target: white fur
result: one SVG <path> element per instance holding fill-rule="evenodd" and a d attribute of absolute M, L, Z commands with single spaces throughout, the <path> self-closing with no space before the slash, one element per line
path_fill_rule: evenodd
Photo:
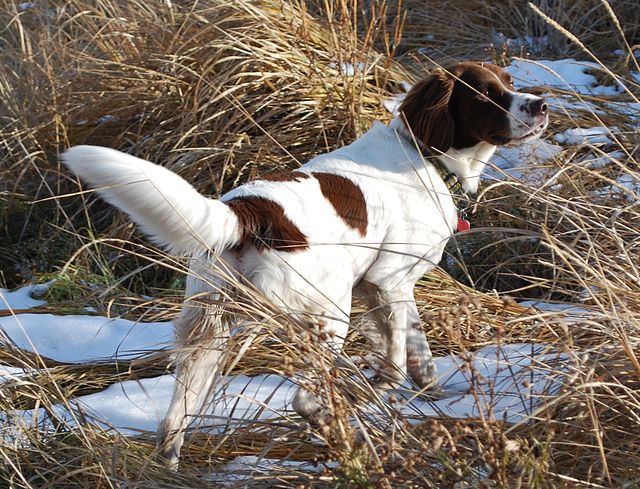
<path fill-rule="evenodd" d="M 513 97 L 511 106 L 509 110 L 509 116 L 511 135 L 514 140 L 521 141 L 528 136 L 532 137 L 537 137 L 541 135 L 548 123 L 548 114 L 540 115 L 536 116 L 529 113 L 526 109 L 527 105 L 532 103 L 541 99 L 540 97 L 534 95 L 512 91 L 510 93 Z"/>

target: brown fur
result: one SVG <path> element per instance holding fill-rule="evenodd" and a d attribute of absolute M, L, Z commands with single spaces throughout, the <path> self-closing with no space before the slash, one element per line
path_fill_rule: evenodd
<path fill-rule="evenodd" d="M 446 152 L 453 144 L 455 127 L 453 117 L 449 109 L 449 103 L 456 80 L 443 71 L 438 69 L 428 77 L 414 85 L 403 101 L 399 109 L 403 115 L 409 128 L 418 141 L 428 148 L 432 147 L 441 152 Z"/>
<path fill-rule="evenodd" d="M 313 172 L 313 176 L 318 180 L 323 195 L 332 205 L 337 213 L 348 226 L 358 231 L 360 235 L 364 237 L 366 235 L 368 223 L 368 216 L 365 198 L 360 188 L 350 180 L 342 176 L 325 173 Z"/>
<path fill-rule="evenodd" d="M 308 250 L 307 238 L 291 220 L 287 218 L 281 205 L 263 197 L 247 196 L 233 199 L 226 202 L 238 218 L 242 236 L 241 241 L 235 248 L 240 249 L 250 243 L 254 245 L 259 252 L 268 249 L 291 252 Z"/>
<path fill-rule="evenodd" d="M 292 172 L 280 172 L 272 173 L 261 176 L 256 180 L 259 180 L 277 182 L 285 182 L 298 181 L 309 178 L 311 177 L 308 174 L 300 172 L 294 171 Z"/>

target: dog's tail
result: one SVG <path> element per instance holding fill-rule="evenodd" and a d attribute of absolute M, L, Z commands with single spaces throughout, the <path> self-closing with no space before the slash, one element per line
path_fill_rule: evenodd
<path fill-rule="evenodd" d="M 221 251 L 238 243 L 241 237 L 238 219 L 230 207 L 222 202 L 202 196 L 186 181 L 166 168 L 112 149 L 94 146 L 76 146 L 62 154 L 62 161 L 83 180 L 91 185 L 107 201 L 129 214 L 136 223 L 157 243 L 168 248 L 173 253 L 192 254 L 206 250 Z"/>

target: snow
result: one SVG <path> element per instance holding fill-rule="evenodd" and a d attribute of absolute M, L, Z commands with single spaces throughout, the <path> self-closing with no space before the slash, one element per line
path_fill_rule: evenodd
<path fill-rule="evenodd" d="M 159 377 L 118 383 L 99 393 L 80 397 L 76 401 L 83 411 L 92 415 L 106 425 L 114 427 L 124 434 L 137 434 L 140 430 L 154 431 L 168 408 L 175 383 L 175 378 L 172 374 Z M 228 420 L 250 420 L 280 417 L 289 409 L 297 388 L 292 381 L 276 375 L 271 374 L 252 377 L 241 375 L 225 377 L 214 397 L 215 401 L 206 412 L 201 424 L 214 425 L 220 430 Z M 64 410 L 60 408 L 61 415 Z"/>
<path fill-rule="evenodd" d="M 592 190 L 591 194 L 595 196 L 603 196 L 608 197 L 614 194 L 624 198 L 630 202 L 636 202 L 640 201 L 640 175 L 637 174 L 623 173 L 616 178 L 614 185 L 608 185 Z"/>
<path fill-rule="evenodd" d="M 436 358 L 440 384 L 449 397 L 432 401 L 424 400 L 409 388 L 392 392 L 399 400 L 392 405 L 410 420 L 420 420 L 427 416 L 445 415 L 459 418 L 485 416 L 515 422 L 530 416 L 545 397 L 553 394 L 560 387 L 566 356 L 535 344 L 488 346 L 466 357 L 452 356 Z M 98 316 L 40 314 L 24 313 L 0 318 L 0 328 L 6 337 L 20 347 L 63 362 L 80 362 L 133 355 L 167 346 L 172 340 L 172 326 L 170 322 L 138 323 L 119 318 L 106 318 Z M 169 405 L 175 382 L 173 375 L 165 375 L 160 377 L 117 383 L 100 392 L 74 399 L 72 404 L 107 427 L 112 427 L 125 434 L 135 434 L 141 431 L 154 431 Z M 278 418 L 294 414 L 291 404 L 297 388 L 293 380 L 271 374 L 251 377 L 241 375 L 225 377 L 219 385 L 212 404 L 201 422 L 219 429 L 234 421 Z M 21 308 L 43 304 L 29 296 L 35 287 L 27 286 L 12 292 L 2 291 L 7 307 Z M 21 376 L 25 370 L 13 367 L 0 367 L 0 376 L 4 380 Z M 26 423 L 46 417 L 43 411 L 31 411 L 19 413 Z M 72 424 L 74 417 L 64 406 L 57 406 L 55 410 Z M 379 410 L 371 405 L 365 415 L 379 417 Z"/>
<path fill-rule="evenodd" d="M 32 9 L 37 8 L 37 4 L 34 2 L 22 2 L 18 4 L 18 11 L 22 12 L 25 11 Z"/>
<path fill-rule="evenodd" d="M 398 110 L 400 106 L 406 95 L 407 94 L 400 94 L 389 98 L 388 98 L 383 101 L 383 105 L 388 112 L 394 116 L 398 115 Z"/>
<path fill-rule="evenodd" d="M 403 87 L 404 92 L 383 100 L 383 105 L 387 111 L 394 116 L 398 115 L 398 110 L 402 102 L 413 85 L 406 81 L 402 81 L 400 82 L 402 89 Z"/>
<path fill-rule="evenodd" d="M 534 172 L 535 167 L 554 157 L 559 154 L 562 150 L 561 146 L 551 143 L 544 139 L 538 138 L 516 146 L 507 146 L 498 148 L 491 160 L 492 166 L 487 167 L 482 176 L 483 179 L 490 180 L 503 180 L 505 174 L 510 176 L 519 180 L 524 180 L 526 176 Z"/>
<path fill-rule="evenodd" d="M 551 112 L 558 112 L 573 115 L 577 115 L 577 111 L 585 111 L 592 114 L 601 116 L 607 114 L 600 106 L 589 101 L 576 98 L 576 96 L 572 94 L 550 93 L 543 93 L 542 96 L 549 102 Z M 610 103 L 615 108 L 626 107 L 626 104 Z"/>
<path fill-rule="evenodd" d="M 393 405 L 410 420 L 419 421 L 427 417 L 444 415 L 457 418 L 471 418 L 482 417 L 517 422 L 533 414 L 546 398 L 554 394 L 561 387 L 563 371 L 568 369 L 567 357 L 540 345 L 531 343 L 486 347 L 465 357 L 451 355 L 435 359 L 439 374 L 440 385 L 451 396 L 432 401 L 416 396 L 416 392 L 408 389 L 391 391 L 400 400 Z M 124 434 L 135 434 L 143 430 L 153 431 L 168 408 L 175 381 L 173 375 L 114 384 L 102 392 L 77 398 L 74 402 L 81 410 L 106 426 L 112 427 Z M 294 414 L 291 404 L 296 391 L 296 385 L 290 380 L 273 374 L 250 377 L 242 375 L 225 377 L 201 423 L 217 431 L 234 422 L 261 419 L 272 419 Z M 57 405 L 56 410 L 71 423 L 73 418 L 63 407 Z M 372 405 L 364 415 L 379 417 L 379 411 Z M 43 413 L 23 412 L 23 419 L 31 419 L 36 413 L 41 420 Z"/>
<path fill-rule="evenodd" d="M 493 35 L 492 44 L 496 45 L 500 47 L 505 47 L 511 51 L 518 50 L 525 50 L 528 52 L 539 53 L 550 46 L 549 36 L 539 36 L 541 37 L 527 36 L 527 35 L 515 38 L 510 38 L 501 32 L 495 32 Z"/>
<path fill-rule="evenodd" d="M 600 144 L 613 144 L 613 141 L 608 137 L 618 129 L 614 128 L 600 127 L 584 128 L 570 128 L 561 133 L 556 134 L 554 138 L 558 143 L 575 145 L 580 144 L 589 144 L 593 145 Z"/>
<path fill-rule="evenodd" d="M 567 90 L 585 95 L 613 96 L 622 93 L 623 89 L 621 82 L 617 82 L 613 85 L 604 86 L 599 84 L 595 76 L 586 71 L 592 70 L 603 71 L 599 64 L 593 62 L 579 61 L 572 59 L 550 60 L 538 60 L 516 59 L 505 69 L 513 76 L 516 89 L 524 89 L 532 87 L 549 87 Z"/>
<path fill-rule="evenodd" d="M 617 150 L 597 156 L 591 154 L 580 160 L 580 162 L 584 167 L 594 169 L 602 168 L 607 166 L 613 163 L 618 161 L 626 156 L 624 152 Z"/>
<path fill-rule="evenodd" d="M 6 289 L 0 288 L 0 310 L 28 309 L 34 307 L 44 305 L 46 301 L 32 298 L 32 294 L 39 295 L 45 292 L 45 286 L 48 284 L 42 284 L 38 285 L 29 285 L 10 291 Z"/>
<path fill-rule="evenodd" d="M 343 63 L 345 62 L 339 64 L 335 63 L 330 63 L 329 67 L 338 70 L 342 75 L 349 76 L 354 76 L 358 73 L 364 73 L 366 70 L 366 65 L 367 64 L 360 62 L 355 65 L 351 63 Z"/>
<path fill-rule="evenodd" d="M 62 362 L 84 362 L 100 359 L 123 358 L 168 346 L 173 340 L 172 326 L 171 322 L 139 323 L 119 318 L 107 318 L 99 316 L 42 314 L 23 313 L 0 317 L 0 347 L 3 342 L 9 341 L 19 348 Z M 0 288 L 0 309 L 20 310 L 40 306 L 47 302 L 35 299 L 31 296 L 44 294 L 53 281 L 37 285 L 28 285 L 12 291 Z M 0 366 L 0 371 L 9 367 Z"/>
<path fill-rule="evenodd" d="M 116 122 L 120 119 L 118 117 L 108 114 L 100 117 L 99 116 L 98 122 L 101 124 L 105 124 L 111 122 Z"/>
<path fill-rule="evenodd" d="M 532 308 L 544 315 L 551 315 L 556 316 L 561 315 L 562 319 L 567 322 L 571 322 L 582 321 L 591 316 L 595 313 L 581 304 L 557 302 L 550 302 L 534 300 L 530 300 L 528 301 L 520 301 L 519 304 L 525 307 Z"/>
<path fill-rule="evenodd" d="M 277 477 L 278 472 L 282 472 L 287 471 L 287 475 L 291 476 L 291 471 L 311 473 L 321 473 L 324 467 L 335 468 L 338 464 L 335 462 L 325 462 L 317 464 L 306 461 L 284 460 L 253 456 L 238 456 L 229 462 L 218 468 L 216 472 L 208 475 L 204 478 L 205 480 L 215 482 L 224 486 L 233 486 L 238 487 L 238 483 L 253 481 L 256 477 L 269 476 L 272 478 Z"/>
<path fill-rule="evenodd" d="M 36 314 L 27 313 L 0 318 L 0 329 L 16 346 L 62 362 L 82 362 L 99 359 L 131 356 L 149 350 L 166 346 L 172 341 L 172 330 L 171 323 L 136 323 L 128 320 L 115 318 L 111 319 L 99 316 Z"/>
<path fill-rule="evenodd" d="M 442 415 L 458 418 L 488 418 L 510 422 L 518 422 L 531 415 L 542 405 L 544 399 L 557 392 L 562 384 L 562 371 L 568 367 L 568 356 L 554 351 L 543 345 L 531 343 L 496 346 L 488 346 L 466 357 L 452 356 L 437 359 L 440 385 L 447 391 L 461 393 L 451 397 L 434 401 L 413 400 L 404 404 L 403 409 L 406 415 L 420 419 L 426 416 L 438 416 Z"/>

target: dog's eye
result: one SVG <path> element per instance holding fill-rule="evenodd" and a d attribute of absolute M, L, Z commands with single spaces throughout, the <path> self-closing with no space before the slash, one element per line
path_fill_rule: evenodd
<path fill-rule="evenodd" d="M 478 96 L 477 96 L 480 100 L 485 102 L 490 100 L 491 90 L 489 87 L 481 89 L 478 92 Z"/>

